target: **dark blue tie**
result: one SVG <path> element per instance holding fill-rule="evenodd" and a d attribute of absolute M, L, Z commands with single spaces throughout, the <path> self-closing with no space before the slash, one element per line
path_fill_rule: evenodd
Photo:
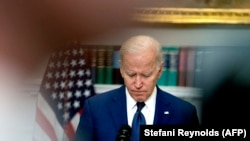
<path fill-rule="evenodd" d="M 146 123 L 145 118 L 141 111 L 141 110 L 145 105 L 145 103 L 143 102 L 137 102 L 137 110 L 135 114 L 134 113 L 134 117 L 132 123 L 132 137 L 131 141 L 139 141 L 140 131 L 140 125 L 145 125 Z"/>

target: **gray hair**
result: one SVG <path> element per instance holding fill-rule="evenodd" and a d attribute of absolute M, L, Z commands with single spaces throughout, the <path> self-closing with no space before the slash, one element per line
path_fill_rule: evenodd
<path fill-rule="evenodd" d="M 159 67 L 162 62 L 163 62 L 162 47 L 160 43 L 154 38 L 150 36 L 144 35 L 138 35 L 130 38 L 121 45 L 120 52 L 120 61 L 122 61 L 125 52 L 134 53 L 139 53 L 151 47 L 155 48 L 156 54 L 156 60 L 158 64 Z"/>

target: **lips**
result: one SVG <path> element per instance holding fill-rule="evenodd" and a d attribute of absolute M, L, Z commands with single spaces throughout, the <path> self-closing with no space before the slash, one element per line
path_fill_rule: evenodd
<path fill-rule="evenodd" d="M 141 95 L 145 94 L 145 91 L 133 91 L 131 92 L 135 95 Z"/>

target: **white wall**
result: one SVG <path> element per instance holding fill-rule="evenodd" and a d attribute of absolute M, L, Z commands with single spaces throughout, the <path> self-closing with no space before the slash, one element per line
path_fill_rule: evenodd
<path fill-rule="evenodd" d="M 17 93 L 12 95 L 7 95 L 3 97 L 1 97 L 0 110 L 1 114 L 0 119 L 0 141 L 32 141 L 33 125 L 34 125 L 35 115 L 35 111 L 37 95 Z"/>

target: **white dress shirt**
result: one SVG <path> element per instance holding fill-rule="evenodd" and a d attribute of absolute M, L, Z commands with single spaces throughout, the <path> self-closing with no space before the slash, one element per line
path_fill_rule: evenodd
<path fill-rule="evenodd" d="M 143 102 L 145 102 L 145 106 L 143 108 L 141 112 L 142 112 L 145 118 L 147 126 L 148 125 L 153 125 L 155 112 L 156 96 L 156 87 L 155 87 L 150 97 L 145 101 Z M 132 127 L 132 121 L 135 113 L 137 109 L 136 103 L 138 102 L 134 100 L 130 95 L 126 87 L 126 91 L 127 107 L 128 125 Z"/>

